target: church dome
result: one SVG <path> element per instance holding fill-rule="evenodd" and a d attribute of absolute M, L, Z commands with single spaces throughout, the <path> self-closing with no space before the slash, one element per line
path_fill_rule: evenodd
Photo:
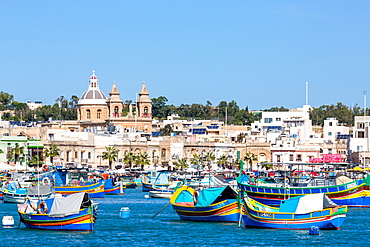
<path fill-rule="evenodd" d="M 89 105 L 97 105 L 106 104 L 107 98 L 103 92 L 99 89 L 97 76 L 95 75 L 95 71 L 93 71 L 93 73 L 89 80 L 89 87 L 82 95 L 78 103 L 80 105 L 88 104 Z"/>

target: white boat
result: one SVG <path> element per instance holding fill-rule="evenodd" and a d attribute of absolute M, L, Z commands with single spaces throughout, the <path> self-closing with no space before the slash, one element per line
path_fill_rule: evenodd
<path fill-rule="evenodd" d="M 159 190 L 155 191 L 149 191 L 149 196 L 152 198 L 169 198 L 173 195 L 173 191 L 162 191 Z"/>
<path fill-rule="evenodd" d="M 13 183 L 9 183 L 6 187 L 3 187 L 3 202 L 6 203 L 15 203 L 19 204 L 24 203 L 26 199 L 33 201 L 44 200 L 49 198 L 53 196 L 53 192 L 50 185 L 43 185 L 35 186 L 27 188 L 19 188 L 16 186 L 16 182 L 11 182 Z"/>

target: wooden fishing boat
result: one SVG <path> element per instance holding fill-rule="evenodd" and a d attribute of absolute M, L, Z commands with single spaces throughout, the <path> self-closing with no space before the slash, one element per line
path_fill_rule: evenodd
<path fill-rule="evenodd" d="M 16 186 L 16 182 L 12 182 L 3 187 L 3 199 L 4 203 L 22 203 L 24 202 L 26 198 L 30 200 L 37 201 L 41 199 L 44 200 L 53 196 L 55 194 L 54 193 L 51 186 L 49 185 L 42 185 L 34 186 L 27 188 L 19 188 Z"/>
<path fill-rule="evenodd" d="M 169 172 L 167 171 L 151 171 L 149 175 L 145 176 L 143 176 L 142 181 L 142 191 L 144 192 L 148 192 L 154 189 L 155 186 L 160 187 L 166 187 L 170 186 L 169 177 Z"/>
<path fill-rule="evenodd" d="M 240 208 L 237 201 L 237 194 L 230 186 L 226 186 L 218 188 L 212 188 L 204 189 L 198 192 L 197 192 L 192 188 L 188 186 L 183 186 L 176 190 L 170 200 L 173 208 L 179 216 L 181 220 L 198 221 L 211 221 L 234 222 L 238 222 L 240 215 Z"/>
<path fill-rule="evenodd" d="M 123 195 L 125 191 L 125 187 L 122 182 L 118 182 L 118 184 L 114 185 L 112 179 L 108 179 L 104 180 L 104 194 L 107 195 Z"/>
<path fill-rule="evenodd" d="M 339 206 L 333 203 L 324 193 L 294 197 L 281 202 L 280 208 L 270 207 L 248 197 L 243 198 L 244 204 L 243 222 L 246 228 L 264 228 L 287 229 L 309 229 L 313 226 L 317 227 L 320 229 L 340 229 L 345 220 L 347 211 L 347 206 Z"/>
<path fill-rule="evenodd" d="M 90 199 L 87 193 L 76 193 L 65 197 L 61 196 L 37 202 L 37 206 L 27 202 L 23 204 L 18 204 L 18 212 L 20 216 L 20 220 L 24 223 L 27 228 L 46 230 L 73 231 L 92 231 L 96 220 L 97 210 L 97 204 L 94 204 Z"/>
<path fill-rule="evenodd" d="M 353 207 L 370 207 L 370 175 L 369 175 L 363 179 L 355 180 L 355 181 L 339 185 L 306 187 L 295 187 L 283 184 L 267 185 L 269 186 L 250 184 L 248 175 L 242 175 L 237 178 L 238 187 L 251 198 L 264 204 L 272 206 L 279 206 L 281 201 L 288 198 L 296 196 L 321 193 L 325 193 L 332 201 L 338 205 L 345 205 Z"/>
<path fill-rule="evenodd" d="M 88 183 L 85 185 L 65 186 L 56 186 L 54 187 L 55 193 L 61 194 L 64 195 L 69 195 L 75 193 L 85 192 L 89 194 L 90 198 L 104 198 L 104 184 L 101 180 L 100 182 L 94 183 Z"/>

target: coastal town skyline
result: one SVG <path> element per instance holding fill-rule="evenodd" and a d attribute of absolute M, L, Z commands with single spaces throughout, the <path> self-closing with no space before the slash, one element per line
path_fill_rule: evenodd
<path fill-rule="evenodd" d="M 3 4 L 3 14 L 0 19 L 5 24 L 1 28 L 4 46 L 0 68 L 2 91 L 15 95 L 15 100 L 21 102 L 41 100 L 44 104 L 54 104 L 56 98 L 62 95 L 68 98 L 73 95 L 80 97 L 87 87 L 91 71 L 95 69 L 101 91 L 108 93 L 114 80 L 120 90 L 123 99 L 134 100 L 142 82 L 146 81 L 151 98 L 168 97 L 168 104 L 176 105 L 197 103 L 204 104 L 208 101 L 215 105 L 222 101 L 236 101 L 241 108 L 247 107 L 251 110 L 260 110 L 275 107 L 297 108 L 305 104 L 306 82 L 309 83 L 308 104 L 314 107 L 341 102 L 350 107 L 356 104 L 363 106 L 363 94 L 366 89 L 370 74 L 367 68 L 369 63 L 369 35 L 366 28 L 370 20 L 365 10 L 370 4 L 364 1 L 351 4 L 343 1 L 313 2 L 307 3 L 291 1 L 248 3 L 241 1 L 230 3 L 189 2 L 177 3 L 165 1 L 156 4 L 149 1 L 133 2 L 112 1 L 108 3 L 82 1 L 76 2 L 49 2 L 34 1 L 30 3 L 7 2 Z"/>

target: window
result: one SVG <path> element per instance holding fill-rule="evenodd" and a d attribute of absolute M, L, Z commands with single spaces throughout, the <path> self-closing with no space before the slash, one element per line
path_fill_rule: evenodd
<path fill-rule="evenodd" d="M 279 155 L 277 155 L 277 162 L 281 162 L 281 156 Z"/>
<path fill-rule="evenodd" d="M 281 121 L 281 118 L 276 118 L 276 121 Z"/>
<path fill-rule="evenodd" d="M 357 146 L 357 151 L 362 151 L 363 149 L 363 147 L 361 146 Z"/>
<path fill-rule="evenodd" d="M 101 117 L 101 110 L 99 110 L 101 109 L 97 110 L 97 119 L 100 119 Z"/>
<path fill-rule="evenodd" d="M 78 152 L 75 152 L 75 158 L 78 158 Z"/>
<path fill-rule="evenodd" d="M 144 107 L 144 113 L 148 113 L 148 107 L 146 107 L 148 106 Z"/>
<path fill-rule="evenodd" d="M 289 159 L 290 161 L 294 161 L 294 155 L 292 154 L 290 154 L 290 158 Z"/>
<path fill-rule="evenodd" d="M 332 132 L 328 132 L 328 136 L 332 136 Z"/>
<path fill-rule="evenodd" d="M 264 123 L 272 123 L 272 118 L 265 118 L 264 121 Z"/>
<path fill-rule="evenodd" d="M 302 161 L 302 155 L 298 154 L 297 156 L 297 160 L 295 161 Z"/>
<path fill-rule="evenodd" d="M 332 149 L 328 149 L 328 154 L 332 154 Z"/>
<path fill-rule="evenodd" d="M 49 134 L 49 140 L 52 140 L 50 141 L 54 140 L 54 134 Z"/>
<path fill-rule="evenodd" d="M 91 114 L 90 110 L 86 110 L 86 118 L 89 119 L 91 118 Z"/>
<path fill-rule="evenodd" d="M 88 159 L 91 159 L 91 152 L 88 152 Z"/>
<path fill-rule="evenodd" d="M 331 121 L 330 123 L 329 121 L 329 126 L 333 126 Z"/>
<path fill-rule="evenodd" d="M 117 114 L 118 114 L 119 110 L 118 106 L 115 106 L 114 109 L 114 113 Z"/>

